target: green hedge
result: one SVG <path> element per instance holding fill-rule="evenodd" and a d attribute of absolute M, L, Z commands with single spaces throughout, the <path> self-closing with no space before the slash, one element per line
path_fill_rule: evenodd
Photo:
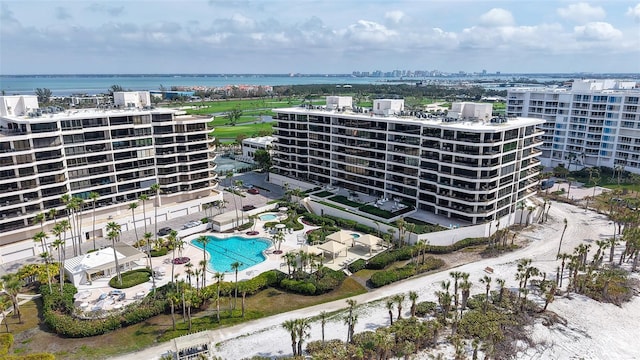
<path fill-rule="evenodd" d="M 284 273 L 285 278 L 281 280 L 278 286 L 284 290 L 304 295 L 317 295 L 332 291 L 340 286 L 346 277 L 346 276 L 343 272 L 330 269 L 326 267 L 322 267 L 314 274 L 302 279 L 288 279 Z"/>
<path fill-rule="evenodd" d="M 357 208 L 363 205 L 362 204 L 362 203 L 355 202 L 350 200 L 346 197 L 342 195 L 337 195 L 327 199 L 347 206 Z"/>
<path fill-rule="evenodd" d="M 55 332 L 62 336 L 76 338 L 100 335 L 124 326 L 132 325 L 164 312 L 167 306 L 163 288 L 158 289 L 155 298 L 147 297 L 131 306 L 127 306 L 123 312 L 109 315 L 104 318 L 96 319 L 79 319 L 72 316 L 73 308 L 73 295 L 78 291 L 72 284 L 65 284 L 62 295 L 57 287 L 50 292 L 48 286 L 44 285 L 40 287 L 40 292 L 43 296 L 43 318 L 46 325 Z"/>
<path fill-rule="evenodd" d="M 402 248 L 394 250 L 383 252 L 371 258 L 368 262 L 366 268 L 376 270 L 383 269 L 387 266 L 397 261 L 409 260 L 412 256 L 413 252 L 413 246 L 407 246 Z"/>
<path fill-rule="evenodd" d="M 443 260 L 431 257 L 427 257 L 424 264 L 410 263 L 403 267 L 390 270 L 384 270 L 373 274 L 369 280 L 372 287 L 380 287 L 397 281 L 402 280 L 417 274 L 437 269 L 445 265 Z"/>
<path fill-rule="evenodd" d="M 123 289 L 130 288 L 137 285 L 144 283 L 148 281 L 152 275 L 150 270 L 145 268 L 146 269 L 138 269 L 129 271 L 121 274 L 122 280 L 122 285 L 118 281 L 117 276 L 113 277 L 109 282 L 109 286 L 118 289 Z"/>
<path fill-rule="evenodd" d="M 168 252 L 168 248 L 164 247 L 161 248 L 156 250 L 157 249 L 152 249 L 150 253 L 151 257 L 158 257 L 166 255 Z"/>
<path fill-rule="evenodd" d="M 292 292 L 304 295 L 314 295 L 316 292 L 316 287 L 313 283 L 301 280 L 284 279 L 280 282 L 280 286 L 284 289 Z"/>
<path fill-rule="evenodd" d="M 427 250 L 428 253 L 437 254 L 445 254 L 453 252 L 468 247 L 480 245 L 488 244 L 488 238 L 481 237 L 483 238 L 466 238 L 451 245 L 447 246 L 438 246 L 428 245 Z"/>
<path fill-rule="evenodd" d="M 348 265 L 348 269 L 351 273 L 355 273 L 365 268 L 366 268 L 366 261 L 363 259 L 359 259 L 355 261 Z"/>
<path fill-rule="evenodd" d="M 333 290 L 339 287 L 347 276 L 343 272 L 338 270 L 333 270 L 326 267 L 322 267 L 310 278 L 314 283 L 316 287 L 316 294 L 320 294 L 328 292 Z"/>

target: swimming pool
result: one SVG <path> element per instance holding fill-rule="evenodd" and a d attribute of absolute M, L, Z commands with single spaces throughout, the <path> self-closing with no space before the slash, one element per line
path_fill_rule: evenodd
<path fill-rule="evenodd" d="M 355 233 L 351 233 L 353 234 L 349 234 L 355 239 L 356 239 L 360 237 L 360 234 Z"/>
<path fill-rule="evenodd" d="M 259 263 L 263 262 L 266 258 L 263 253 L 271 244 L 270 240 L 263 238 L 247 238 L 239 236 L 234 236 L 227 238 L 220 238 L 213 236 L 207 236 L 208 240 L 206 246 L 206 250 L 209 255 L 208 265 L 210 270 L 221 272 L 235 272 L 231 265 L 236 262 L 240 263 L 239 271 L 244 270 Z M 202 244 L 197 238 L 190 242 L 201 250 L 203 248 Z"/>
<path fill-rule="evenodd" d="M 259 219 L 262 221 L 273 221 L 277 219 L 277 215 L 275 214 L 267 213 L 269 214 L 264 214 L 259 216 Z"/>

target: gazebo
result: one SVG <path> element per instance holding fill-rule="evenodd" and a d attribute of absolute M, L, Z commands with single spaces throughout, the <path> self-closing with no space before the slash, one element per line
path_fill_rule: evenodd
<path fill-rule="evenodd" d="M 354 241 L 359 244 L 369 247 L 369 253 L 371 254 L 373 246 L 377 245 L 382 239 L 373 235 L 369 234 L 365 234 L 365 235 L 358 237 L 360 238 L 355 238 Z"/>
<path fill-rule="evenodd" d="M 310 245 L 303 245 L 301 248 L 302 251 L 306 253 L 317 255 L 319 255 L 323 253 L 323 250 L 316 246 Z"/>
<path fill-rule="evenodd" d="M 319 249 L 323 250 L 332 254 L 332 259 L 335 260 L 335 254 L 338 253 L 338 254 L 344 250 L 345 251 L 345 255 L 346 257 L 347 246 L 343 244 L 333 240 L 331 240 L 317 246 Z"/>
<path fill-rule="evenodd" d="M 342 244 L 346 244 L 348 241 L 352 241 L 354 238 L 353 234 L 350 232 L 345 230 L 341 230 L 333 233 L 327 236 L 326 235 L 326 240 L 330 240 L 338 242 Z"/>

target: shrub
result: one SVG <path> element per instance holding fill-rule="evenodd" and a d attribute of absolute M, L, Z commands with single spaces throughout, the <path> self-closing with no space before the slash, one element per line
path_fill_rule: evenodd
<path fill-rule="evenodd" d="M 152 249 L 150 253 L 151 257 L 158 257 L 166 255 L 168 252 L 168 248 L 164 247 L 162 247 L 158 249 Z"/>
<path fill-rule="evenodd" d="M 317 273 L 310 279 L 314 280 L 316 290 L 315 294 L 320 294 L 328 292 L 333 290 L 340 286 L 346 277 L 345 272 L 330 269 L 326 267 L 322 267 L 321 269 L 317 270 Z"/>
<path fill-rule="evenodd" d="M 300 294 L 305 295 L 314 295 L 316 291 L 316 287 L 313 283 L 297 280 L 284 279 L 280 282 L 280 286 L 284 289 Z"/>
<path fill-rule="evenodd" d="M 9 349 L 13 343 L 14 339 L 12 334 L 10 333 L 3 333 L 5 334 L 0 334 L 0 355 L 4 355 L 8 353 Z"/>
<path fill-rule="evenodd" d="M 151 275 L 151 271 L 147 268 L 143 269 L 132 270 L 121 274 L 122 280 L 121 285 L 118 281 L 117 276 L 113 277 L 109 282 L 110 286 L 117 289 L 123 289 L 132 287 L 136 285 L 144 283 L 148 281 Z"/>
<path fill-rule="evenodd" d="M 202 224 L 205 224 L 209 222 L 209 218 L 207 217 L 205 217 L 200 220 Z"/>
<path fill-rule="evenodd" d="M 430 271 L 438 269 L 444 266 L 445 262 L 441 259 L 433 258 L 435 257 L 428 256 L 427 258 L 426 256 L 424 263 L 419 263 L 417 264 L 418 268 L 418 273 L 421 273 Z"/>
<path fill-rule="evenodd" d="M 397 275 L 395 271 L 379 271 L 381 272 L 374 273 L 369 280 L 371 286 L 377 288 L 394 282 L 398 280 Z"/>
<path fill-rule="evenodd" d="M 423 317 L 433 313 L 437 307 L 437 303 L 429 301 L 425 301 L 423 302 L 419 302 L 416 306 L 416 316 Z"/>
<path fill-rule="evenodd" d="M 402 248 L 394 250 L 383 252 L 371 258 L 368 262 L 366 267 L 369 269 L 383 269 L 390 264 L 398 261 L 407 260 L 411 259 L 413 250 L 413 246 L 407 246 Z"/>
<path fill-rule="evenodd" d="M 140 302 L 136 302 L 133 306 L 127 306 L 122 313 L 109 315 L 103 318 L 95 319 L 79 319 L 72 316 L 73 308 L 73 295 L 78 291 L 72 284 L 65 284 L 62 295 L 56 288 L 51 293 L 46 285 L 41 286 L 40 292 L 43 296 L 43 318 L 46 325 L 61 336 L 76 338 L 100 335 L 118 328 L 140 322 L 151 317 L 162 313 L 166 308 L 167 304 L 159 288 L 156 298 L 146 298 Z"/>
<path fill-rule="evenodd" d="M 349 264 L 348 269 L 351 273 L 354 273 L 363 269 L 366 268 L 366 261 L 363 259 L 359 259 L 353 262 L 354 263 Z"/>
<path fill-rule="evenodd" d="M 466 238 L 451 245 L 447 246 L 438 246 L 428 245 L 427 250 L 425 250 L 429 253 L 436 254 L 445 254 L 453 252 L 467 247 L 488 244 L 488 238 L 482 238 Z"/>

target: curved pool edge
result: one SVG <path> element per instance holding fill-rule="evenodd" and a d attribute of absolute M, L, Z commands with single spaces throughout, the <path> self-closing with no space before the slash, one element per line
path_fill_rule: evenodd
<path fill-rule="evenodd" d="M 266 237 L 260 236 L 247 236 L 243 234 L 235 234 L 206 233 L 204 234 L 197 234 L 197 236 L 189 236 L 184 239 L 187 244 L 201 251 L 204 249 L 193 242 L 201 236 L 213 237 L 219 240 L 224 240 L 233 237 L 237 237 L 244 240 L 261 241 L 267 243 L 267 247 L 259 253 L 264 257 L 261 261 L 245 268 L 237 270 L 240 272 L 251 271 L 250 269 L 253 267 L 259 266 L 269 259 L 267 251 L 275 245 L 272 240 Z M 236 271 L 224 271 L 216 270 L 211 262 L 212 254 L 207 249 L 207 264 L 206 271 L 212 273 L 220 272 L 226 274 L 234 274 Z"/>

